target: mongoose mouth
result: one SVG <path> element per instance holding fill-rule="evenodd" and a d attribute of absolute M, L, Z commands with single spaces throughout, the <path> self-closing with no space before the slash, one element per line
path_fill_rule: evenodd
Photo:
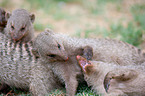
<path fill-rule="evenodd" d="M 83 71 L 86 72 L 86 71 L 85 67 L 91 64 L 87 59 L 81 56 L 77 55 L 76 57 L 79 64 Z"/>
<path fill-rule="evenodd" d="M 23 40 L 21 39 L 25 36 L 23 35 L 20 36 L 14 37 L 13 34 L 11 34 L 13 40 L 16 41 Z"/>
<path fill-rule="evenodd" d="M 68 59 L 70 58 L 66 57 L 65 62 L 69 60 Z"/>

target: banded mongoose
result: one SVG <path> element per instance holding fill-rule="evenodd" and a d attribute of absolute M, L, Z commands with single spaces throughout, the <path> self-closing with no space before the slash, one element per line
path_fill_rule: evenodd
<path fill-rule="evenodd" d="M 17 9 L 13 11 L 12 10 L 12 14 L 6 14 L 5 18 L 8 20 L 7 23 L 5 30 L 4 30 L 7 37 L 15 42 L 19 41 L 20 39 L 22 42 L 26 42 L 25 43 L 32 40 L 34 37 L 34 30 L 33 26 L 32 22 L 33 23 L 35 19 L 35 15 L 34 14 L 30 14 L 27 10 L 23 9 Z"/>
<path fill-rule="evenodd" d="M 62 87 L 61 86 L 61 84 L 56 82 L 60 82 L 61 81 L 57 80 L 57 77 L 53 72 L 47 61 L 45 61 L 45 59 L 37 55 L 34 55 L 31 50 L 33 48 L 32 45 L 32 41 L 30 42 L 24 43 L 20 41 L 16 43 L 11 40 L 4 35 L 5 34 L 0 33 L 0 81 L 5 84 L 10 85 L 8 86 L 24 89 L 30 89 L 33 95 L 38 96 L 44 96 L 45 94 L 49 94 L 49 92 L 56 88 Z M 58 50 L 60 49 L 54 51 L 57 53 L 55 54 L 56 56 L 58 52 L 58 56 L 60 55 L 59 52 L 62 54 L 66 54 L 67 53 L 63 50 Z M 61 46 L 57 45 L 59 46 L 52 47 L 55 49 L 59 47 L 60 48 Z M 67 60 L 68 59 L 67 56 L 66 57 L 62 59 L 63 61 L 63 59 Z M 67 64 L 62 64 L 62 66 L 65 66 Z M 44 61 L 46 63 L 41 63 Z M 40 40 L 39 40 L 37 41 L 42 41 Z M 83 51 L 84 52 L 86 53 L 87 52 Z M 78 52 L 80 52 L 79 50 Z M 77 54 L 76 52 L 75 54 Z M 48 55 L 47 57 L 49 57 Z M 72 66 L 71 68 L 73 68 Z M 66 70 L 68 70 L 67 68 Z M 44 46 L 45 48 L 45 45 Z"/>
<path fill-rule="evenodd" d="M 14 87 L 23 89 L 28 90 L 31 88 L 31 90 L 30 91 L 36 96 L 35 94 L 42 96 L 46 94 L 51 91 L 53 87 L 58 85 L 51 86 L 47 86 L 50 84 L 48 83 L 53 83 L 53 74 L 51 74 L 51 69 L 50 71 L 48 67 L 41 66 L 38 59 L 40 58 L 35 58 L 31 51 L 32 47 L 32 42 L 25 43 L 19 42 L 15 43 L 11 40 L 7 38 L 4 34 L 0 33 L 0 81 L 12 87 Z M 34 78 L 35 81 L 36 79 L 36 82 L 32 82 Z M 32 86 L 33 84 L 33 88 Z"/>
<path fill-rule="evenodd" d="M 6 11 L 4 9 L 0 8 L 0 32 L 3 32 L 4 28 L 6 27 L 7 21 L 5 17 L 6 13 Z"/>
<path fill-rule="evenodd" d="M 80 67 L 77 65 L 76 56 L 79 54 L 89 59 L 91 59 L 92 53 L 92 48 L 88 46 L 86 46 L 83 48 L 79 48 L 75 50 L 66 50 L 64 46 L 62 46 L 62 44 L 59 40 L 49 36 L 51 34 L 52 30 L 46 30 L 46 31 L 41 33 L 35 38 L 34 43 L 34 48 L 33 50 L 34 54 L 39 54 L 35 56 L 40 56 L 41 60 L 40 60 L 42 64 L 46 65 L 44 66 L 49 66 L 52 70 L 54 74 L 54 76 L 58 78 L 59 82 L 58 83 L 59 84 L 65 85 L 66 91 L 66 95 L 70 96 L 74 96 L 75 95 L 78 84 L 78 79 L 82 78 L 80 79 L 82 80 L 83 78 L 82 73 Z M 56 81 L 56 80 L 53 81 L 57 83 Z M 51 84 L 50 86 L 52 86 Z"/>
<path fill-rule="evenodd" d="M 83 71 L 85 80 L 87 81 L 88 85 L 92 87 L 96 93 L 97 94 L 101 94 L 101 96 L 144 96 L 145 94 L 145 65 L 129 65 L 123 66 L 117 65 L 113 63 L 107 63 L 99 61 L 89 61 L 86 59 L 80 56 L 77 56 L 77 59 Z"/>
<path fill-rule="evenodd" d="M 12 14 L 11 14 L 7 12 L 1 8 L 0 11 L 0 26 L 1 30 L 0 31 L 5 34 L 6 34 L 8 38 L 15 42 L 15 43 L 19 41 L 20 42 L 26 43 L 30 41 L 34 38 L 34 29 L 32 23 L 33 23 L 35 19 L 35 15 L 34 14 L 30 14 L 27 10 L 23 9 L 17 9 L 12 12 Z M 7 87 L 4 86 L 6 86 L 3 82 L 2 85 L 0 89 L 1 90 Z M 3 32 L 4 27 L 5 29 Z M 8 24 L 7 22 L 8 20 Z M 7 27 L 6 25 L 7 23 Z"/>
<path fill-rule="evenodd" d="M 62 47 L 63 45 L 66 51 L 71 50 L 69 53 L 70 54 L 75 50 L 79 48 L 85 48 L 83 47 L 88 46 L 92 47 L 93 53 L 92 61 L 93 60 L 94 60 L 106 62 L 112 62 L 116 63 L 120 65 L 133 64 L 140 64 L 144 62 L 145 60 L 144 54 L 141 50 L 134 46 L 124 42 L 116 40 L 110 39 L 98 38 L 94 39 L 90 38 L 78 38 L 67 36 L 63 34 L 56 33 L 52 31 L 49 35 L 48 39 L 49 37 L 53 38 L 48 42 L 51 44 L 51 41 L 56 40 L 54 41 L 58 42 Z M 61 56 L 64 54 L 60 55 Z"/>
<path fill-rule="evenodd" d="M 130 45 L 129 44 L 118 41 L 105 39 L 84 39 L 72 38 L 61 34 L 57 34 L 52 31 L 46 31 L 37 36 L 37 37 L 34 41 L 35 53 L 38 53 L 38 57 L 39 56 L 44 59 L 42 62 L 44 64 L 48 63 L 51 68 L 56 76 L 61 80 L 62 80 L 62 84 L 64 81 L 67 90 L 67 94 L 68 94 L 71 96 L 72 96 L 75 94 L 78 83 L 78 79 L 80 79 L 82 74 L 81 69 L 78 65 L 75 56 L 79 54 L 73 54 L 77 51 L 76 50 L 80 49 L 85 50 L 83 49 L 87 46 L 91 46 L 92 48 L 93 53 L 94 54 L 90 55 L 92 60 L 98 60 L 106 62 L 112 62 L 116 63 L 120 65 L 128 65 L 132 64 L 133 65 L 142 63 L 144 59 L 142 54 L 141 50 L 137 49 L 137 48 Z M 61 50 L 65 51 L 65 54 L 63 54 L 62 55 Z M 65 62 L 66 58 L 66 57 L 70 58 Z M 59 48 L 60 52 L 56 52 Z M 82 54 L 80 55 L 84 55 L 86 54 Z M 72 84 L 73 86 L 70 85 Z"/>

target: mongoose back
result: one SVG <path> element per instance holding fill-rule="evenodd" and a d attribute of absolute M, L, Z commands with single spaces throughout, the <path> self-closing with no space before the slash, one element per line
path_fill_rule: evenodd
<path fill-rule="evenodd" d="M 98 93 L 96 94 L 101 94 L 101 96 L 144 96 L 145 94 L 145 73 L 144 69 L 145 67 L 142 63 L 142 65 L 129 65 L 123 66 L 117 65 L 113 63 L 107 63 L 99 61 L 89 61 L 84 58 L 80 56 L 77 56 L 77 61 L 78 59 L 79 64 L 81 67 L 85 76 L 84 77 L 88 84 L 88 85 L 92 87 L 92 89 Z"/>
<path fill-rule="evenodd" d="M 77 55 L 79 54 L 89 59 L 91 59 L 92 55 L 92 48 L 88 47 L 90 46 L 86 46 L 82 49 L 83 48 L 79 48 L 75 50 L 66 50 L 65 48 L 59 39 L 51 37 L 48 35 L 52 34 L 52 30 L 46 30 L 46 31 L 41 33 L 35 38 L 34 42 L 34 46 L 32 46 L 36 49 L 33 49 L 34 53 L 39 55 L 41 59 L 42 60 L 40 60 L 42 64 L 43 64 L 50 67 L 52 70 L 54 74 L 58 79 L 60 82 L 58 83 L 65 85 L 66 90 L 66 94 L 69 96 L 73 96 L 75 95 L 78 83 L 81 77 L 81 81 L 83 78 L 83 76 L 80 68 L 77 63 L 76 58 Z M 60 52 L 56 52 L 56 50 L 58 51 Z"/>
<path fill-rule="evenodd" d="M 5 33 L 9 39 L 14 40 L 12 41 L 16 42 L 20 40 L 23 42 L 25 42 L 25 43 L 32 40 L 34 36 L 34 29 L 32 23 L 33 23 L 35 19 L 35 15 L 33 14 L 28 13 L 28 11 L 24 9 L 17 9 L 13 11 L 12 14 L 7 14 L 5 18 L 8 20 L 7 23 L 7 25 L 5 29 Z"/>
<path fill-rule="evenodd" d="M 52 38 L 52 37 L 58 40 L 59 39 L 60 44 L 63 44 L 60 46 L 64 46 L 65 50 L 72 50 L 69 52 L 71 52 L 79 48 L 85 48 L 83 47 L 88 46 L 92 47 L 93 53 L 92 61 L 93 60 L 94 60 L 106 62 L 113 62 L 120 65 L 133 64 L 140 64 L 144 62 L 145 60 L 144 53 L 139 49 L 134 46 L 124 42 L 116 40 L 100 38 L 98 39 L 85 38 L 87 39 L 71 37 L 61 34 L 59 34 L 52 32 L 53 33 L 49 35 Z M 52 39 L 49 41 L 51 44 L 51 40 L 54 40 Z"/>
<path fill-rule="evenodd" d="M 46 53 L 48 55 L 43 54 L 44 56 L 46 58 L 43 58 L 43 56 L 33 54 L 33 51 L 31 51 L 32 47 L 32 42 L 30 42 L 24 43 L 20 41 L 18 42 L 14 42 L 5 36 L 4 34 L 0 33 L 0 81 L 12 87 L 20 88 L 25 89 L 30 89 L 33 95 L 43 95 L 47 94 L 55 88 L 59 88 L 61 87 L 61 83 L 59 83 L 63 80 L 58 79 L 57 75 L 55 75 L 55 74 L 47 59 L 49 58 L 47 57 L 53 57 L 53 55 L 49 55 Z M 61 67 L 66 66 L 66 65 L 65 61 L 68 60 L 67 54 L 63 48 L 59 48 L 62 46 L 57 45 L 52 47 L 55 49 L 58 49 L 58 50 L 55 50 L 56 54 L 55 55 L 57 56 L 57 52 L 59 57 L 60 53 L 65 55 L 64 58 L 61 58 L 60 56 L 60 61 L 62 60 L 62 64 L 60 63 Z M 47 49 L 48 46 L 44 44 L 47 44 L 46 40 L 45 42 L 46 43 L 41 43 L 41 46 L 43 46 Z M 68 71 L 69 74 L 70 67 L 66 68 L 65 71 L 66 72 Z M 66 78 L 64 79 L 70 80 L 68 75 L 64 77 Z M 42 38 L 37 38 L 37 40 L 41 42 Z M 61 72 L 65 75 L 64 71 L 59 70 L 57 70 Z M 70 65 L 68 64 L 67 66 L 71 66 L 72 61 L 70 61 Z M 70 68 L 73 68 L 75 72 L 75 67 L 73 66 Z M 57 42 L 54 42 L 54 44 L 57 44 Z M 71 89 L 71 85 L 67 85 L 70 87 Z M 49 38 L 44 38 L 47 40 Z M 63 50 L 59 50 L 60 49 L 58 48 L 62 49 Z M 35 49 L 35 48 L 36 47 L 32 48 Z M 60 68 L 58 67 L 57 67 L 58 69 Z M 79 74 L 79 72 L 76 73 Z M 87 54 L 85 51 L 84 52 Z"/>
<path fill-rule="evenodd" d="M 6 13 L 6 11 L 4 9 L 0 8 L 0 32 L 3 32 L 4 28 L 6 27 L 7 21 L 5 17 Z"/>
<path fill-rule="evenodd" d="M 67 94 L 71 95 L 70 96 L 75 94 L 78 82 L 78 79 L 80 79 L 78 75 L 82 75 L 81 68 L 78 66 L 77 61 L 75 57 L 78 54 L 80 54 L 78 50 L 85 50 L 84 48 L 87 46 L 93 48 L 90 50 L 94 51 L 90 54 L 91 53 L 87 53 L 90 56 L 87 56 L 88 60 L 89 58 L 93 60 L 103 61 L 109 63 L 111 62 L 116 64 L 119 65 L 128 65 L 132 64 L 133 65 L 142 63 L 144 60 L 144 58 L 142 52 L 137 48 L 133 46 L 123 42 L 119 41 L 104 39 L 85 39 L 73 38 L 65 35 L 59 34 L 57 34 L 52 31 L 47 31 L 43 32 L 39 35 L 37 37 L 34 41 L 34 47 L 36 52 L 34 53 L 39 53 L 39 56 L 45 60 L 41 62 L 44 64 L 48 63 L 51 68 L 56 76 L 65 83 L 65 85 L 67 89 Z M 67 53 L 63 54 L 60 52 L 56 54 L 56 50 L 62 51 L 60 50 L 62 50 L 66 52 Z M 80 55 L 84 55 L 87 54 L 84 52 L 85 53 Z M 66 55 L 69 59 L 67 61 Z M 44 45 L 46 46 L 41 46 Z M 72 84 L 73 86 L 70 85 Z M 67 80 L 66 78 L 67 76 Z"/>
<path fill-rule="evenodd" d="M 27 90 L 28 90 L 29 88 L 33 95 L 38 96 L 38 95 L 43 96 L 46 94 L 47 94 L 57 86 L 60 85 L 53 82 L 57 80 L 53 74 L 48 66 L 47 67 L 45 66 L 49 64 L 44 65 L 38 62 L 41 60 L 37 60 L 41 58 L 35 58 L 37 57 L 33 55 L 31 51 L 32 47 L 32 42 L 25 43 L 19 42 L 14 43 L 13 41 L 7 38 L 4 34 L 0 33 L 0 81 L 10 86 Z"/>

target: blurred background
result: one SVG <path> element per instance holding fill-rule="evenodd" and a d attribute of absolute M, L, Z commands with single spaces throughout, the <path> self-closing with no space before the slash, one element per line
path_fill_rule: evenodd
<path fill-rule="evenodd" d="M 0 0 L 0 7 L 4 8 L 7 11 L 13 12 L 11 11 L 18 8 L 23 8 L 29 11 L 30 12 L 35 14 L 36 18 L 34 25 L 34 27 L 36 31 L 36 35 L 40 32 L 44 31 L 45 28 L 50 28 L 54 30 L 56 32 L 67 34 L 71 36 L 74 36 L 84 38 L 112 38 L 124 41 L 134 45 L 142 49 L 145 49 L 145 0 Z"/>

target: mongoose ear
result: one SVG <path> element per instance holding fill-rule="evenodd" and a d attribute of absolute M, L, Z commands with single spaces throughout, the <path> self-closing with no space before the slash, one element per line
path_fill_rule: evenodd
<path fill-rule="evenodd" d="M 93 48 L 89 46 L 85 46 L 83 49 L 83 53 L 84 57 L 88 60 L 91 60 L 93 56 Z"/>
<path fill-rule="evenodd" d="M 34 23 L 35 19 L 35 15 L 34 14 L 30 14 L 30 18 L 32 23 Z"/>
<path fill-rule="evenodd" d="M 12 13 L 7 12 L 5 15 L 6 20 L 8 20 L 10 18 L 11 14 Z"/>
<path fill-rule="evenodd" d="M 89 65 L 85 66 L 86 75 L 87 73 L 88 75 L 92 73 L 93 67 L 93 65 Z"/>
<path fill-rule="evenodd" d="M 46 27 L 45 32 L 52 34 L 54 34 L 53 30 L 49 28 L 47 28 Z"/>
<path fill-rule="evenodd" d="M 40 57 L 37 49 L 35 48 L 34 48 L 31 50 L 33 54 L 36 58 L 39 58 Z"/>

